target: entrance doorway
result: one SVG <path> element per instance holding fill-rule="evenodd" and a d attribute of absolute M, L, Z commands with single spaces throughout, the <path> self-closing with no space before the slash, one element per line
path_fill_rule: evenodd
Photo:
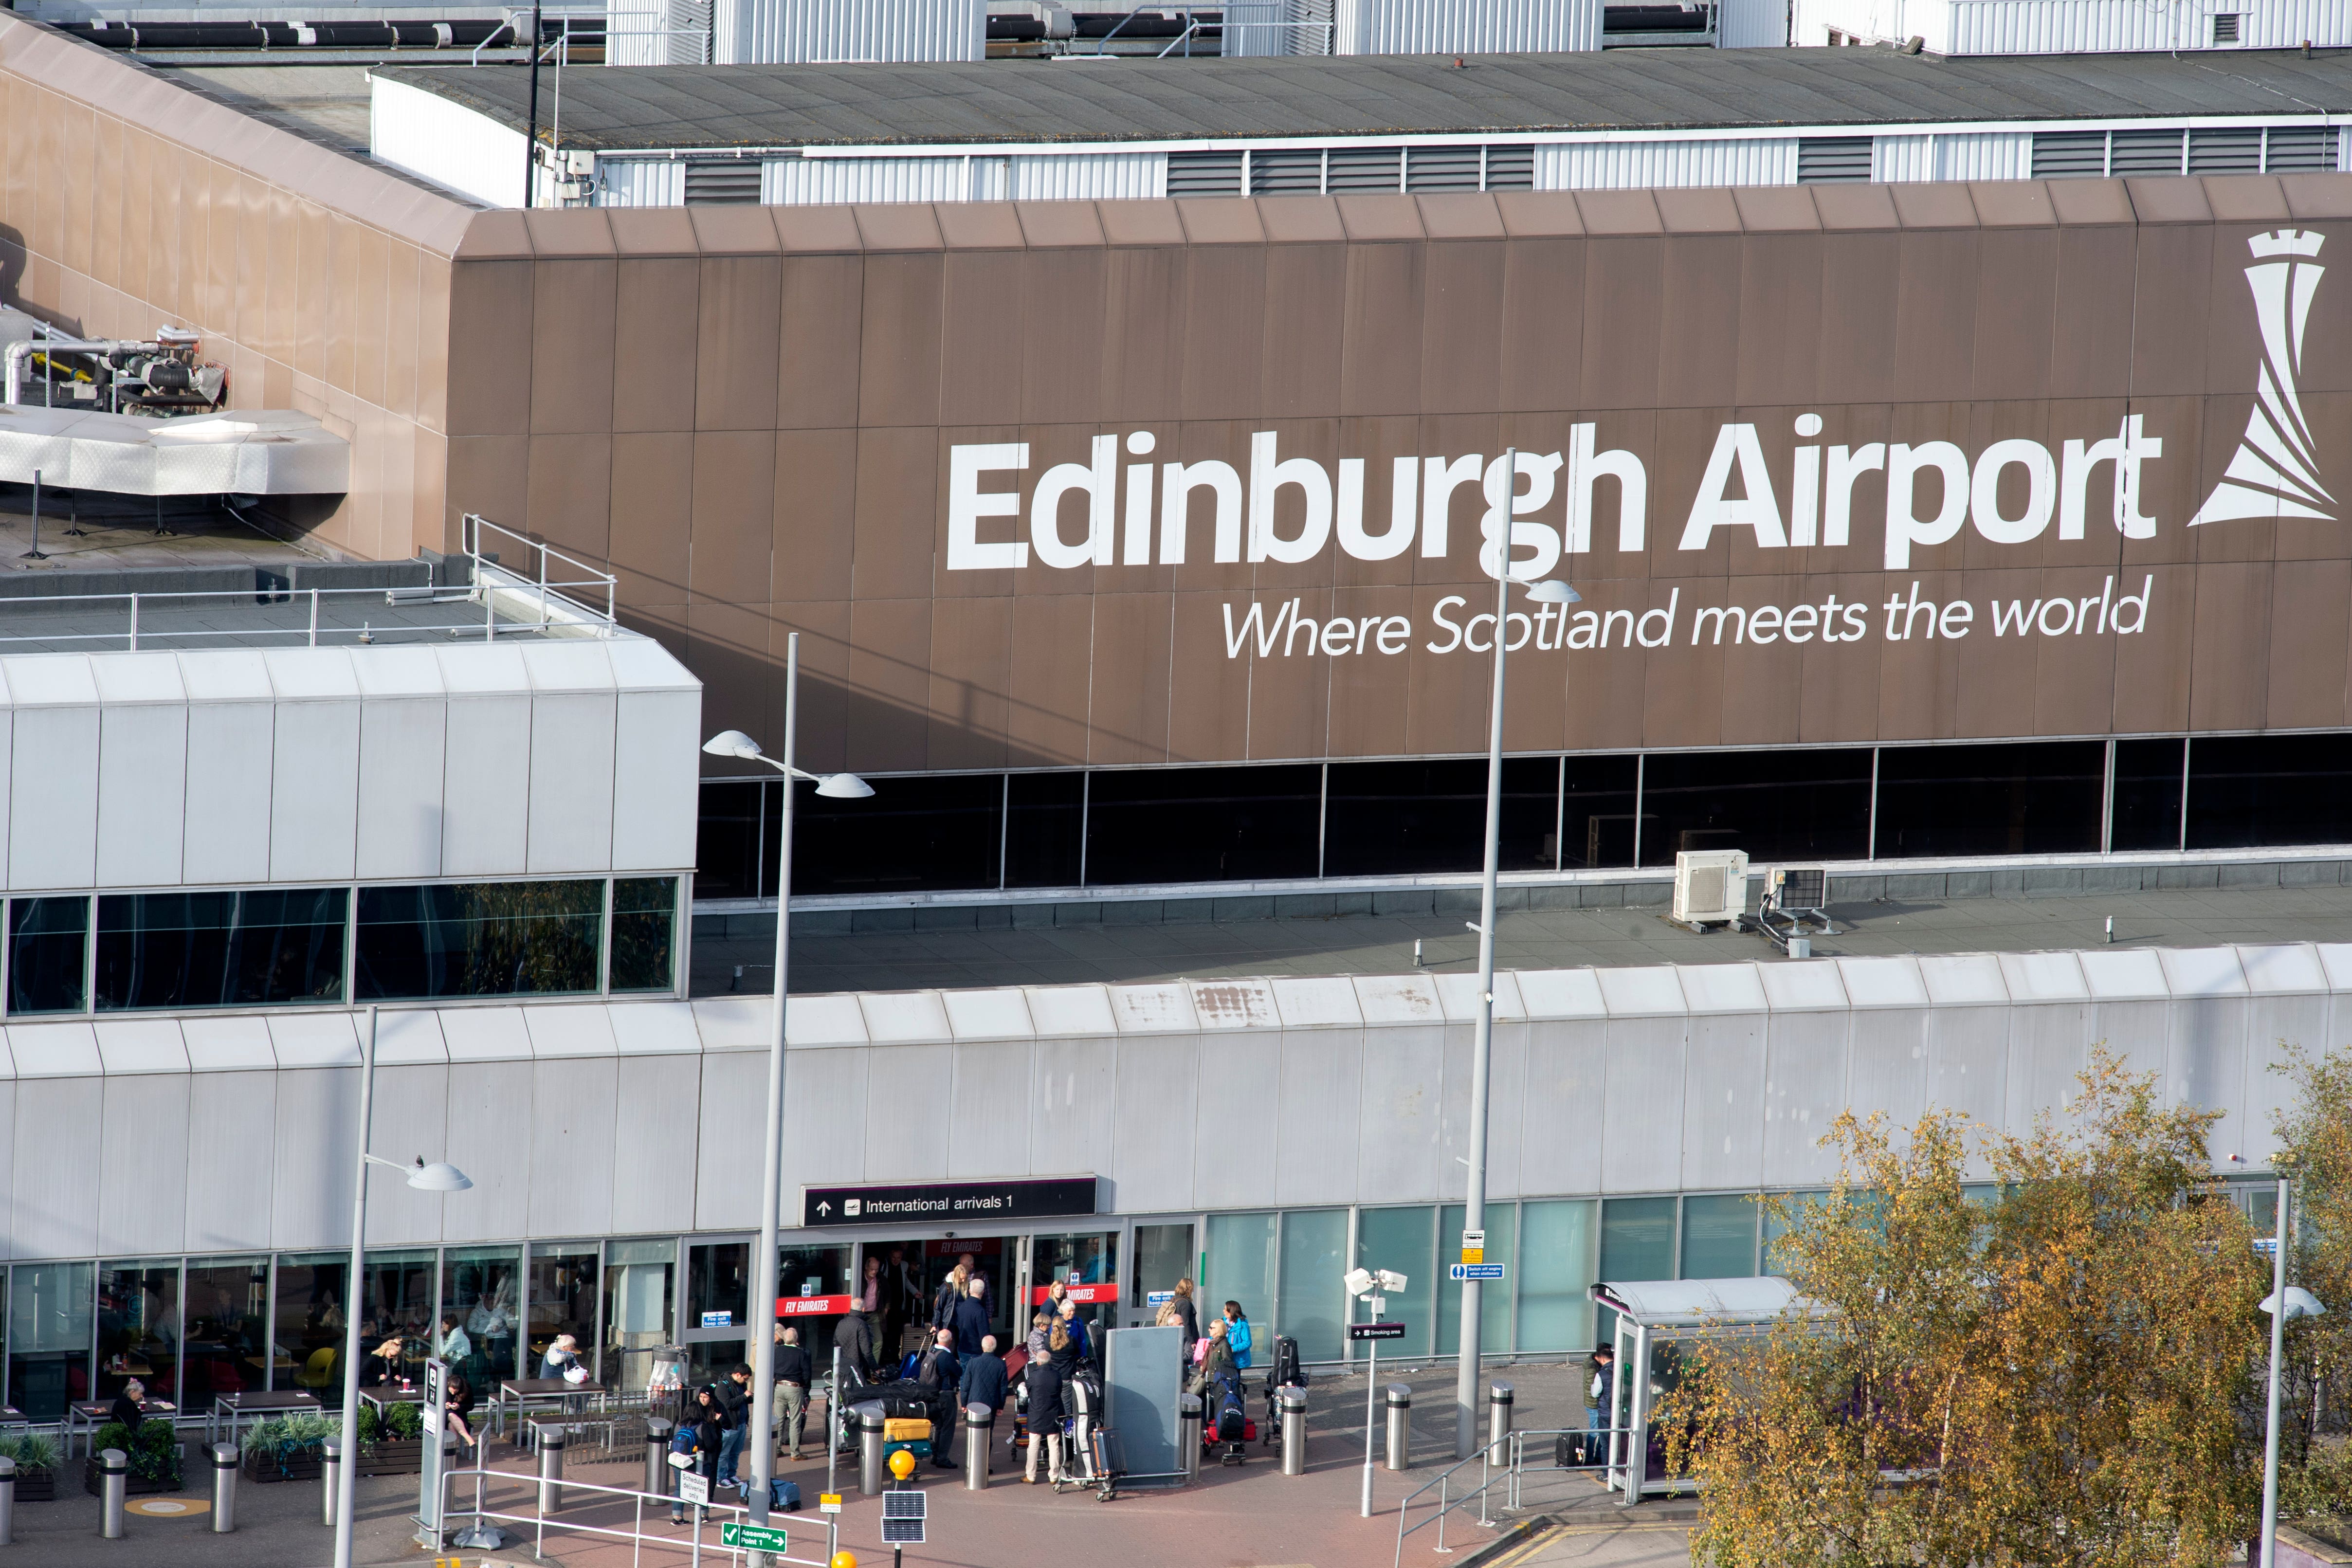
<path fill-rule="evenodd" d="M 1103 1331 L 1119 1325 L 1120 1289 L 1118 1266 L 1118 1232 L 1092 1232 L 1032 1237 L 1030 1310 L 1047 1300 L 1052 1281 L 1061 1281 L 1079 1305 L 1078 1317 L 1087 1324 L 1095 1355 L 1101 1356 Z"/>
<path fill-rule="evenodd" d="M 1017 1257 L 1017 1238 L 994 1237 L 960 1237 L 866 1242 L 863 1256 L 880 1260 L 881 1353 L 894 1366 L 922 1348 L 940 1289 L 959 1262 L 969 1262 L 974 1274 L 985 1282 L 981 1297 L 989 1312 L 989 1331 L 996 1336 L 1001 1352 L 1013 1345 L 1011 1300 Z"/>
<path fill-rule="evenodd" d="M 1121 1313 L 1122 1327 L 1151 1327 L 1162 1304 L 1171 1299 L 1178 1280 L 1194 1277 L 1194 1226 L 1188 1223 L 1136 1224 Z"/>

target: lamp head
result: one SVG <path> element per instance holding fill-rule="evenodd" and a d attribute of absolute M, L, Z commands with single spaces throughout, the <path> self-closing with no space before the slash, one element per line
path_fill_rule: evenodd
<path fill-rule="evenodd" d="M 851 773 L 835 773 L 822 777 L 814 789 L 817 795 L 830 798 L 847 799 L 870 798 L 876 792 L 862 779 Z"/>
<path fill-rule="evenodd" d="M 1358 1297 L 1368 1295 L 1376 1286 L 1377 1280 L 1370 1271 L 1360 1267 L 1350 1269 L 1344 1277 L 1343 1283 L 1350 1295 Z"/>
<path fill-rule="evenodd" d="M 2299 1318 L 2322 1316 L 2327 1310 L 2317 1299 L 2302 1287 L 2291 1286 L 2285 1289 L 2285 1321 L 2291 1321 Z M 2275 1310 L 2276 1292 L 2263 1299 L 2260 1309 L 2267 1312 Z"/>
<path fill-rule="evenodd" d="M 1570 584 L 1559 580 L 1545 580 L 1531 584 L 1527 588 L 1528 596 L 1534 601 L 1550 604 L 1571 604 L 1580 602 L 1580 595 Z"/>
<path fill-rule="evenodd" d="M 902 1483 L 909 1479 L 917 1467 L 915 1458 L 909 1449 L 900 1448 L 890 1455 L 889 1468 L 893 1476 Z"/>
<path fill-rule="evenodd" d="M 438 1162 L 428 1164 L 418 1155 L 407 1180 L 409 1187 L 426 1192 L 447 1193 L 470 1189 L 473 1184 L 469 1178 L 452 1164 Z"/>
<path fill-rule="evenodd" d="M 703 744 L 702 749 L 707 753 L 746 760 L 757 760 L 763 756 L 762 749 L 757 742 L 740 731 L 730 730 L 715 735 Z"/>

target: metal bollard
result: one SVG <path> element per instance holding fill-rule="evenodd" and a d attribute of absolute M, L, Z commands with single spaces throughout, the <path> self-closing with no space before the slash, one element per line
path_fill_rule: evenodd
<path fill-rule="evenodd" d="M 1391 1472 L 1411 1469 L 1409 1421 L 1411 1403 L 1411 1388 L 1406 1384 L 1395 1384 L 1388 1386 L 1386 1393 L 1386 1445 L 1385 1468 Z"/>
<path fill-rule="evenodd" d="M 213 1533 L 229 1533 L 235 1531 L 239 1460 L 238 1449 L 232 1444 L 215 1444 L 206 1448 L 206 1456 L 213 1468 L 212 1503 L 210 1529 Z"/>
<path fill-rule="evenodd" d="M 1202 1401 L 1200 1395 L 1188 1394 L 1181 1396 L 1180 1406 L 1180 1468 L 1189 1479 L 1197 1478 L 1203 1443 L 1202 1422 Z"/>
<path fill-rule="evenodd" d="M 16 1461 L 0 1456 L 0 1547 L 13 1543 L 13 1519 L 16 1475 Z"/>
<path fill-rule="evenodd" d="M 535 1435 L 538 1455 L 540 1511 L 543 1514 L 561 1512 L 565 1502 L 562 1482 L 565 1434 L 562 1426 L 539 1425 Z"/>
<path fill-rule="evenodd" d="M 1512 1384 L 1497 1381 L 1490 1384 L 1487 1458 L 1490 1466 L 1500 1468 L 1507 1465 L 1509 1460 L 1509 1436 L 1512 1430 L 1515 1393 Z"/>
<path fill-rule="evenodd" d="M 991 1441 L 995 1413 L 990 1406 L 976 1403 L 965 1406 L 963 1422 L 965 1484 L 968 1489 L 978 1491 L 988 1489 L 992 1459 Z"/>
<path fill-rule="evenodd" d="M 886 1472 L 884 1463 L 884 1437 L 885 1417 L 879 1407 L 861 1411 L 858 1415 L 859 1447 L 859 1490 L 866 1496 L 879 1495 L 886 1488 Z"/>
<path fill-rule="evenodd" d="M 1307 1420 L 1307 1397 L 1304 1388 L 1285 1385 L 1276 1395 L 1281 1413 L 1282 1440 L 1282 1473 L 1286 1476 L 1301 1476 L 1306 1470 Z"/>
<path fill-rule="evenodd" d="M 321 1452 L 321 1521 L 326 1528 L 332 1529 L 336 1524 L 341 1489 L 341 1446 L 340 1437 L 330 1437 L 323 1442 Z"/>
<path fill-rule="evenodd" d="M 647 1419 L 643 1489 L 649 1494 L 667 1497 L 670 1492 L 669 1479 L 671 1468 L 666 1462 L 674 1423 L 666 1418 L 656 1416 Z"/>
<path fill-rule="evenodd" d="M 106 1539 L 122 1539 L 126 1533 L 125 1494 L 127 1483 L 127 1456 L 121 1449 L 108 1448 L 98 1456 L 102 1516 L 101 1536 Z"/>

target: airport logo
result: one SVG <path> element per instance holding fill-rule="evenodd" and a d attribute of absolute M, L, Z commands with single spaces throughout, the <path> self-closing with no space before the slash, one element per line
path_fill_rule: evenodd
<path fill-rule="evenodd" d="M 2304 518 L 2335 521 L 2336 500 L 2321 482 L 2313 434 L 2298 396 L 2298 374 L 2311 303 L 2326 269 L 2315 260 L 2325 241 L 2317 232 L 2284 229 L 2253 236 L 2248 244 L 2257 261 L 2244 269 L 2256 306 L 2263 352 L 2256 398 L 2244 436 L 2221 481 L 2189 525 L 2244 519 Z"/>

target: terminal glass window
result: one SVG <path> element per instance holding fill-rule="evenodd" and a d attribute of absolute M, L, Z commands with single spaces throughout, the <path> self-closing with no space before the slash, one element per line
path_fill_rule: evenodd
<path fill-rule="evenodd" d="M 1382 1351 L 1412 1355 L 1427 1354 L 1432 1341 L 1432 1304 L 1438 1293 L 1431 1267 L 1436 1237 L 1436 1210 L 1427 1206 L 1393 1208 L 1363 1208 L 1359 1216 L 1355 1266 L 1377 1272 L 1384 1268 L 1407 1276 L 1407 1290 L 1386 1296 L 1382 1321 L 1402 1321 L 1407 1326 L 1403 1340 L 1382 1344 Z M 1359 1298 L 1350 1304 L 1351 1321 L 1372 1321 L 1368 1303 Z"/>
<path fill-rule="evenodd" d="M 93 1322 L 94 1263 L 20 1264 L 13 1268 L 8 1298 L 7 1397 L 34 1424 L 61 1422 L 68 1403 L 90 1399 L 89 1364 Z"/>
<path fill-rule="evenodd" d="M 1637 807 L 1637 757 L 1627 754 L 1570 756 L 1564 762 L 1559 819 L 1561 866 L 1567 869 L 1631 868 L 1634 863 L 1634 816 Z"/>
<path fill-rule="evenodd" d="M 1641 858 L 1645 866 L 1672 866 L 1679 851 L 1741 849 L 1756 861 L 1864 858 L 1868 844 L 1872 756 L 1869 749 L 1782 749 L 1649 754 L 1644 763 Z"/>
<path fill-rule="evenodd" d="M 593 1243 L 535 1244 L 530 1253 L 525 1376 L 540 1376 L 541 1360 L 558 1334 L 570 1334 L 575 1341 L 581 1365 L 594 1373 L 596 1358 L 595 1323 L 601 1249 Z"/>
<path fill-rule="evenodd" d="M 85 982 L 89 903 L 87 896 L 10 900 L 9 1012 L 17 1015 L 83 1011 L 85 1005 Z"/>
<path fill-rule="evenodd" d="M 2105 781 L 2105 744 L 2100 742 L 1886 747 L 1880 752 L 1875 854 L 1883 858 L 2095 852 L 2099 850 Z"/>
<path fill-rule="evenodd" d="M 689 1337 L 698 1332 L 740 1330 L 748 1319 L 750 1264 L 750 1243 L 737 1242 L 689 1245 L 685 1327 Z"/>
<path fill-rule="evenodd" d="M 217 1394 L 267 1390 L 268 1348 L 266 1342 L 269 1270 L 267 1258 L 190 1259 L 184 1279 L 183 1313 L 184 1327 L 181 1346 L 183 1405 L 191 1412 L 208 1411 Z"/>
<path fill-rule="evenodd" d="M 1507 1352 L 1512 1348 L 1512 1299 L 1517 1269 L 1513 1258 L 1517 1216 L 1516 1205 L 1489 1204 L 1485 1208 L 1484 1224 L 1486 1237 L 1484 1261 L 1514 1265 L 1512 1275 L 1500 1281 L 1487 1281 L 1481 1292 L 1481 1354 Z M 1436 1286 L 1436 1354 L 1458 1352 L 1462 1297 L 1460 1285 L 1451 1279 L 1447 1266 L 1461 1260 L 1461 1244 L 1465 1211 L 1463 1205 L 1447 1205 L 1442 1211 L 1439 1231 L 1441 1247 L 1433 1279 Z"/>
<path fill-rule="evenodd" d="M 794 893 L 861 893 L 988 889 L 999 886 L 1000 818 L 1005 796 L 1003 774 L 975 774 L 898 776 L 869 798 L 833 799 L 819 795 L 813 784 L 802 784 L 795 797 Z"/>
<path fill-rule="evenodd" d="M 1759 1272 L 1765 1275 L 1785 1277 L 1789 1271 L 1784 1260 L 1774 1258 L 1773 1247 L 1801 1220 L 1805 1206 L 1825 1205 L 1830 1194 L 1819 1190 L 1775 1194 L 1788 1211 L 1787 1220 L 1777 1218 L 1769 1205 L 1760 1205 Z"/>
<path fill-rule="evenodd" d="M 676 1257 L 676 1241 L 662 1238 L 609 1242 L 605 1249 L 604 1328 L 599 1377 L 615 1390 L 635 1391 L 646 1388 L 653 1368 L 653 1352 L 672 1342 Z"/>
<path fill-rule="evenodd" d="M 1116 1234 L 1091 1233 L 1034 1237 L 1032 1244 L 1033 1306 L 1051 1282 L 1058 1280 L 1069 1286 L 1110 1287 L 1094 1302 L 1082 1304 L 1076 1315 L 1087 1325 L 1091 1353 L 1102 1354 L 1104 1331 L 1118 1326 L 1118 1238 Z"/>
<path fill-rule="evenodd" d="M 1322 865 L 1327 877 L 1476 871 L 1483 866 L 1488 765 L 1483 759 L 1331 764 L 1328 771 Z M 1551 869 L 1558 851 L 1559 762 L 1549 757 L 1505 760 L 1499 853 L 1504 870 Z"/>
<path fill-rule="evenodd" d="M 675 988 L 677 878 L 616 879 L 614 884 L 612 946 L 608 987 L 611 992 L 672 992 Z"/>
<path fill-rule="evenodd" d="M 176 1261 L 167 1265 L 124 1263 L 100 1265 L 98 1276 L 98 1352 L 97 1398 L 111 1399 L 135 1378 L 151 1399 L 178 1402 L 180 1268 Z"/>
<path fill-rule="evenodd" d="M 2352 733 L 2200 737 L 2190 742 L 2187 847 L 2192 849 L 2339 843 L 2352 837 Z"/>
<path fill-rule="evenodd" d="M 397 1336 L 402 1343 L 398 1375 L 415 1384 L 423 1383 L 425 1361 L 436 1353 L 440 1331 L 436 1310 L 437 1259 L 432 1249 L 370 1251 L 367 1253 L 360 1297 L 364 1338 L 373 1338 L 375 1345 Z"/>
<path fill-rule="evenodd" d="M 341 996 L 348 889 L 338 889 L 102 896 L 99 899 L 94 994 L 99 1010 L 233 1006 L 339 1001 Z"/>
<path fill-rule="evenodd" d="M 1010 888 L 1067 887 L 1080 883 L 1080 850 L 1086 807 L 1087 777 L 1082 772 L 1011 773 L 1004 787 L 1007 810 L 1003 837 L 1003 885 Z"/>
<path fill-rule="evenodd" d="M 595 992 L 604 885 L 600 880 L 581 879 L 363 888 L 358 897 L 357 991 L 361 1000 Z"/>
<path fill-rule="evenodd" d="M 1591 1199 L 1525 1203 L 1518 1206 L 1523 1233 L 1518 1249 L 1518 1315 L 1516 1348 L 1520 1353 L 1573 1352 L 1596 1344 L 1590 1286 L 1594 1282 L 1597 1254 L 1596 1205 Z"/>
<path fill-rule="evenodd" d="M 1717 1279 L 1744 1278 L 1756 1274 L 1759 1205 L 1746 1194 L 1716 1194 L 1686 1197 L 1684 1202 L 1680 1244 L 1681 1261 L 1680 1279 Z"/>
<path fill-rule="evenodd" d="M 845 1245 L 779 1247 L 778 1289 L 780 1298 L 792 1304 L 814 1303 L 823 1298 L 855 1296 L 850 1278 L 851 1247 Z M 833 1335 L 842 1314 L 795 1310 L 791 1304 L 780 1309 L 780 1320 L 797 1329 L 799 1344 L 807 1352 L 819 1375 L 829 1373 Z M 992 1274 L 989 1288 L 1001 1291 L 1007 1282 L 1001 1269 L 984 1267 L 982 1272 Z M 990 1300 L 991 1314 L 1001 1323 L 1005 1311 L 1002 1301 Z M 1007 1343 L 999 1327 L 1000 1347 Z"/>
<path fill-rule="evenodd" d="M 695 889 L 704 899 L 751 899 L 761 895 L 759 877 L 765 782 L 758 780 L 710 780 L 702 782 L 699 792 Z"/>
<path fill-rule="evenodd" d="M 2179 738 L 2159 740 L 2123 740 L 2116 742 L 2115 778 L 2110 841 L 2115 850 L 2176 850 L 2180 847 L 2182 797 L 2185 777 L 2187 741 Z"/>
<path fill-rule="evenodd" d="M 1342 1331 L 1346 1298 L 1341 1279 L 1346 1270 L 1348 1213 L 1345 1209 L 1288 1212 L 1283 1215 L 1279 1295 L 1275 1316 L 1275 1332 L 1297 1339 L 1302 1361 L 1336 1362 L 1343 1358 L 1346 1343 Z M 1262 1324 L 1254 1319 L 1255 1363 L 1270 1362 L 1273 1348 Z"/>
<path fill-rule="evenodd" d="M 463 1371 L 476 1392 L 485 1397 L 494 1394 L 499 1381 L 520 1376 L 517 1349 L 521 1329 L 520 1256 L 517 1247 L 450 1247 L 443 1253 L 441 1332 L 449 1337 L 458 1353 L 443 1352 L 454 1368 Z M 464 1338 L 457 1343 L 448 1325 L 452 1319 Z"/>
<path fill-rule="evenodd" d="M 281 1255 L 278 1261 L 275 1293 L 275 1389 L 310 1392 L 328 1403 L 343 1383 L 341 1362 L 347 1333 L 349 1252 L 345 1251 Z"/>
<path fill-rule="evenodd" d="M 1085 880 L 1088 886 L 1311 878 L 1318 874 L 1322 769 L 1313 764 L 1097 772 L 1088 780 Z"/>
<path fill-rule="evenodd" d="M 1189 1224 L 1138 1225 L 1134 1231 L 1134 1256 L 1131 1261 L 1128 1304 L 1130 1311 L 1143 1313 L 1140 1321 L 1149 1324 L 1159 1310 L 1150 1298 L 1164 1291 L 1171 1296 L 1178 1280 L 1191 1277 L 1193 1268 L 1192 1246 L 1193 1227 Z"/>
<path fill-rule="evenodd" d="M 1223 1315 L 1223 1303 L 1228 1300 L 1237 1300 L 1255 1323 L 1273 1321 L 1277 1275 L 1277 1215 L 1272 1213 L 1213 1214 L 1207 1217 L 1205 1277 L 1196 1297 L 1201 1329 L 1205 1332 L 1212 1319 Z"/>

